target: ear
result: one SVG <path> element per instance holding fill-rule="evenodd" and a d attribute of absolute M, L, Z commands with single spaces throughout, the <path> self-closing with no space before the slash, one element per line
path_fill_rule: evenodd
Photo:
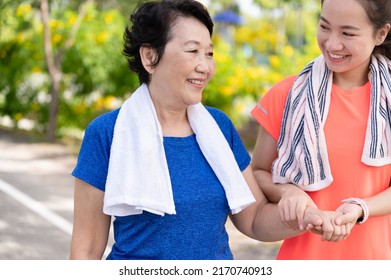
<path fill-rule="evenodd" d="M 376 41 L 376 45 L 382 45 L 387 36 L 390 31 L 391 27 L 391 24 L 389 23 L 388 23 L 382 27 L 377 33 Z"/>
<path fill-rule="evenodd" d="M 142 63 L 146 71 L 150 74 L 152 74 L 154 71 L 154 67 L 152 67 L 153 64 L 156 60 L 157 55 L 155 49 L 154 49 L 151 47 L 146 45 L 142 45 L 144 46 L 141 46 L 139 51 Z"/>

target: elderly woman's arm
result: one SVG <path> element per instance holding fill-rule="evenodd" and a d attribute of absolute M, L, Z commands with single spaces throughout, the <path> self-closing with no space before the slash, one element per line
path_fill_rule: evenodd
<path fill-rule="evenodd" d="M 74 222 L 73 233 L 71 243 L 70 259 L 93 259 L 98 260 L 102 258 L 107 244 L 111 222 L 111 217 L 103 213 L 103 202 L 104 192 L 79 179 L 75 179 L 74 202 Z"/>

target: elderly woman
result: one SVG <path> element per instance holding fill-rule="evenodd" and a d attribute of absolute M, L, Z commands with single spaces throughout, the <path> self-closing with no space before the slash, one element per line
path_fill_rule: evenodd
<path fill-rule="evenodd" d="M 141 4 L 131 17 L 132 26 L 124 31 L 124 52 L 131 70 L 138 74 L 141 85 L 119 109 L 98 117 L 86 129 L 77 165 L 73 172 L 75 177 L 74 226 L 70 259 L 101 259 L 107 243 L 112 216 L 114 218 L 114 244 L 107 259 L 233 259 L 225 226 L 228 215 L 239 230 L 248 236 L 260 240 L 273 241 L 300 233 L 285 226 L 279 218 L 276 206 L 268 203 L 253 177 L 249 155 L 245 149 L 236 130 L 225 114 L 217 109 L 204 107 L 201 103 L 203 90 L 216 71 L 213 57 L 213 45 L 211 40 L 213 23 L 205 7 L 197 1 L 185 0 L 181 1 L 157 1 Z"/>

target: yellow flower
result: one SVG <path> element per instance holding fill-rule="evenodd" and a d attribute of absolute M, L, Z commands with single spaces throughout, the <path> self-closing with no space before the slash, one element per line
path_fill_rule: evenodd
<path fill-rule="evenodd" d="M 294 50 L 292 46 L 288 45 L 284 47 L 283 51 L 284 55 L 289 57 L 293 55 L 294 54 Z"/>
<path fill-rule="evenodd" d="M 62 39 L 62 35 L 58 34 L 55 34 L 53 37 L 53 41 L 55 44 L 59 43 Z"/>
<path fill-rule="evenodd" d="M 78 104 L 73 107 L 75 114 L 81 114 L 85 112 L 86 111 L 86 107 L 83 103 L 79 103 L 81 104 Z"/>
<path fill-rule="evenodd" d="M 250 80 L 255 80 L 261 77 L 261 71 L 260 67 L 254 68 L 256 67 L 250 67 L 252 68 L 248 68 L 247 73 Z"/>
<path fill-rule="evenodd" d="M 21 113 L 17 113 L 15 116 L 15 120 L 17 121 L 21 121 L 19 120 L 23 119 L 23 114 Z"/>
<path fill-rule="evenodd" d="M 233 93 L 233 88 L 230 86 L 222 86 L 220 90 L 221 90 L 221 94 L 226 97 L 232 96 L 234 92 Z"/>
<path fill-rule="evenodd" d="M 18 33 L 17 38 L 18 43 L 23 43 L 25 39 L 25 34 L 23 33 Z"/>
<path fill-rule="evenodd" d="M 71 15 L 68 20 L 69 25 L 73 26 L 76 21 L 77 17 L 75 15 Z"/>
<path fill-rule="evenodd" d="M 41 69 L 39 67 L 35 66 L 34 66 L 32 70 L 33 73 L 41 73 Z"/>
<path fill-rule="evenodd" d="M 245 112 L 246 108 L 246 104 L 241 100 L 237 102 L 236 103 L 234 106 L 234 110 L 237 112 Z"/>
<path fill-rule="evenodd" d="M 17 7 L 16 14 L 17 17 L 21 17 L 31 12 L 32 9 L 30 4 L 28 3 L 25 3 L 21 4 Z"/>
<path fill-rule="evenodd" d="M 32 111 L 35 111 L 36 112 L 40 110 L 41 108 L 41 106 L 37 103 L 33 103 L 31 107 Z"/>
<path fill-rule="evenodd" d="M 271 66 L 272 67 L 277 68 L 280 64 L 281 62 L 279 57 L 275 55 L 271 55 L 269 58 L 269 62 Z"/>
<path fill-rule="evenodd" d="M 38 25 L 36 28 L 37 33 L 40 34 L 43 32 L 43 25 L 41 24 L 42 25 Z"/>
<path fill-rule="evenodd" d="M 245 42 L 243 43 L 250 41 L 250 37 L 251 39 L 253 36 L 252 30 L 247 26 L 242 26 L 244 27 L 240 27 L 237 31 L 239 31 L 235 33 L 235 37 L 237 42 Z"/>
<path fill-rule="evenodd" d="M 104 16 L 104 20 L 106 24 L 107 24 L 111 23 L 113 19 L 113 15 L 111 14 L 107 14 Z"/>
<path fill-rule="evenodd" d="M 113 108 L 114 103 L 115 105 L 116 98 L 113 96 L 108 96 L 104 98 L 104 107 L 107 109 Z"/>
<path fill-rule="evenodd" d="M 103 31 L 99 33 L 98 34 L 95 39 L 97 44 L 101 44 L 105 43 L 108 39 L 109 35 L 107 32 Z"/>
<path fill-rule="evenodd" d="M 241 69 L 238 71 L 239 69 L 236 69 L 235 74 L 232 76 L 228 78 L 228 84 L 230 84 L 232 88 L 241 88 L 243 85 L 243 81 L 244 79 L 242 73 L 243 75 L 243 69 Z"/>
<path fill-rule="evenodd" d="M 54 29 L 58 28 L 59 24 L 59 22 L 57 20 L 53 19 L 51 19 L 49 23 L 50 27 L 53 29 Z"/>

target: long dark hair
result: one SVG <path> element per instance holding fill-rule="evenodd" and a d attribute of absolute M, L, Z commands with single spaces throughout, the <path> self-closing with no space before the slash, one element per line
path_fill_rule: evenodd
<path fill-rule="evenodd" d="M 382 28 L 387 24 L 391 24 L 391 0 L 355 0 L 360 3 L 366 12 L 369 19 L 373 26 L 375 31 L 376 31 Z M 373 52 L 375 54 L 381 54 L 391 59 L 391 33 L 390 31 L 382 45 L 376 46 Z M 321 0 L 322 6 L 325 0 Z"/>

